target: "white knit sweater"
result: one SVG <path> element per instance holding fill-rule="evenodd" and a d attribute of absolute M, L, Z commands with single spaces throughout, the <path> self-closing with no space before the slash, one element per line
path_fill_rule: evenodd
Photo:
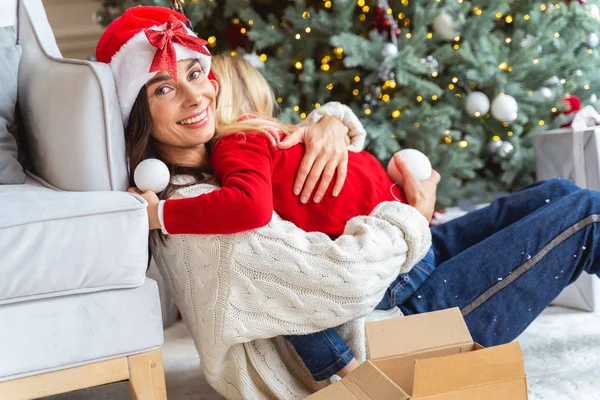
<path fill-rule="evenodd" d="M 361 362 L 367 358 L 364 333 L 364 317 L 372 311 L 382 298 L 386 289 L 399 273 L 406 272 L 425 255 L 432 241 L 427 221 L 416 209 L 398 202 L 387 202 L 379 205 L 369 217 L 356 217 L 349 221 L 343 235 L 334 241 L 322 233 L 306 233 L 275 214 L 268 226 L 255 230 L 231 235 L 173 235 L 165 237 L 166 243 L 156 242 L 153 246 L 153 253 L 159 267 L 167 278 L 176 302 L 196 344 L 207 380 L 215 389 L 228 399 L 302 399 L 319 388 L 291 346 L 281 335 L 301 335 L 336 327 Z M 198 184 L 180 190 L 177 196 L 189 197 L 212 191 L 216 187 L 206 184 Z"/>

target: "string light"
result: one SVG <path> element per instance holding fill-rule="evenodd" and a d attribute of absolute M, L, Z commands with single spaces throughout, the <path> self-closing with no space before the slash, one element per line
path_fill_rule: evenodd
<path fill-rule="evenodd" d="M 401 2 L 403 6 L 408 6 L 409 2 L 408 0 L 402 0 Z"/>
<path fill-rule="evenodd" d="M 427 35 L 427 39 L 432 39 L 433 35 L 432 32 L 429 32 Z"/>
<path fill-rule="evenodd" d="M 554 35 L 555 39 L 556 38 L 560 37 L 560 33 L 558 32 L 557 31 Z"/>
<path fill-rule="evenodd" d="M 466 148 L 468 146 L 468 142 L 465 140 L 461 140 L 459 143 L 459 147 L 464 148 Z"/>
<path fill-rule="evenodd" d="M 391 8 L 388 8 L 386 12 L 387 12 L 388 15 L 391 15 L 393 12 Z"/>
<path fill-rule="evenodd" d="M 368 13 L 370 9 L 369 6 L 366 5 L 362 7 L 363 14 L 364 13 Z"/>
<path fill-rule="evenodd" d="M 509 24 L 513 22 L 513 17 L 510 15 L 508 15 L 507 17 L 506 15 L 505 21 L 508 25 Z"/>
<path fill-rule="evenodd" d="M 452 138 L 449 136 L 448 136 L 444 138 L 444 140 L 447 144 L 451 144 L 452 142 Z"/>
<path fill-rule="evenodd" d="M 339 47 L 334 49 L 334 53 L 336 53 L 338 55 L 342 55 L 344 50 L 342 50 L 344 49 Z"/>
<path fill-rule="evenodd" d="M 248 23 L 249 25 L 253 25 L 254 21 L 253 20 L 249 20 Z"/>
<path fill-rule="evenodd" d="M 308 26 L 305 30 L 306 33 L 310 33 L 311 32 L 311 28 L 309 27 Z"/>
<path fill-rule="evenodd" d="M 295 36 L 295 37 L 298 41 L 301 37 L 301 36 L 298 32 Z"/>
<path fill-rule="evenodd" d="M 358 89 L 354 89 L 352 93 L 353 93 L 354 96 L 357 96 L 359 94 L 359 90 Z"/>
<path fill-rule="evenodd" d="M 237 18 L 236 17 L 233 21 L 232 20 L 233 24 L 239 24 L 240 20 Z"/>
<path fill-rule="evenodd" d="M 301 113 L 301 115 L 300 115 L 302 119 L 305 119 L 307 115 L 305 114 L 307 113 Z"/>
<path fill-rule="evenodd" d="M 398 15 L 398 19 L 404 19 L 405 15 L 403 12 L 400 12 Z"/>
<path fill-rule="evenodd" d="M 316 103 L 315 106 L 315 108 L 320 108 L 321 107 L 320 103 Z"/>
<path fill-rule="evenodd" d="M 533 64 L 538 64 L 539 63 L 539 59 L 534 59 L 533 62 Z"/>
<path fill-rule="evenodd" d="M 209 44 L 213 44 L 216 43 L 216 37 L 214 36 L 210 36 L 208 39 Z"/>
<path fill-rule="evenodd" d="M 501 18 L 503 14 L 501 12 L 497 12 L 496 14 L 496 18 L 499 19 Z"/>
<path fill-rule="evenodd" d="M 530 19 L 530 16 L 527 14 L 525 14 L 523 18 L 525 19 L 523 20 L 527 20 L 526 21 Z"/>
<path fill-rule="evenodd" d="M 510 137 L 513 136 L 513 132 L 511 131 L 510 131 L 506 134 Z"/>
<path fill-rule="evenodd" d="M 293 107 L 293 110 L 297 112 L 298 110 L 299 112 L 299 106 L 297 105 Z"/>
<path fill-rule="evenodd" d="M 504 127 L 508 127 L 509 123 L 508 125 L 508 122 L 503 122 L 503 124 L 502 124 Z"/>
<path fill-rule="evenodd" d="M 231 51 L 230 55 L 233 56 L 237 56 L 237 52 L 233 51 Z"/>
<path fill-rule="evenodd" d="M 456 50 L 458 50 L 460 46 L 458 44 L 454 44 L 453 48 Z"/>
<path fill-rule="evenodd" d="M 541 126 L 542 126 L 546 123 L 542 120 L 541 120 L 537 123 Z"/>
<path fill-rule="evenodd" d="M 512 39 L 510 38 L 506 38 L 505 41 L 507 44 L 511 43 Z"/>
<path fill-rule="evenodd" d="M 501 140 L 500 136 L 496 135 L 494 136 L 493 136 L 492 140 L 495 141 L 497 141 Z"/>
<path fill-rule="evenodd" d="M 263 53 L 263 54 L 260 55 L 261 62 L 262 60 L 263 62 L 267 60 L 267 55 Z"/>
<path fill-rule="evenodd" d="M 363 0 L 358 0 L 357 4 L 360 8 L 361 7 L 365 5 L 365 1 Z"/>
<path fill-rule="evenodd" d="M 434 77 L 434 78 L 438 76 L 438 72 L 432 72 L 432 77 Z"/>
<path fill-rule="evenodd" d="M 473 7 L 472 11 L 473 9 L 473 11 L 476 15 L 480 15 L 482 14 L 482 10 L 478 7 Z"/>
<path fill-rule="evenodd" d="M 546 4 L 544 3 L 543 2 L 540 6 L 540 9 L 543 11 L 545 11 L 547 8 Z"/>
<path fill-rule="evenodd" d="M 364 111 L 366 115 L 370 115 L 371 114 L 371 110 L 368 108 L 366 109 L 364 110 L 366 111 Z"/>
<path fill-rule="evenodd" d="M 310 18 L 310 12 L 308 11 L 304 11 L 302 15 L 303 20 L 304 19 L 306 19 Z"/>
<path fill-rule="evenodd" d="M 422 96 L 417 96 L 417 98 L 416 98 L 418 102 L 421 102 L 423 100 Z"/>
<path fill-rule="evenodd" d="M 418 128 L 422 125 L 418 122 L 415 122 L 414 126 L 417 128 Z"/>
<path fill-rule="evenodd" d="M 457 83 L 458 82 L 458 78 L 457 77 L 453 77 L 452 80 L 453 83 Z"/>
<path fill-rule="evenodd" d="M 359 76 L 355 76 L 354 79 L 354 81 L 358 83 L 359 81 L 360 83 L 360 77 Z"/>
<path fill-rule="evenodd" d="M 503 71 L 507 70 L 508 68 L 508 64 L 505 62 L 501 62 L 503 63 L 499 64 L 498 68 Z"/>
<path fill-rule="evenodd" d="M 322 70 L 325 71 L 329 71 L 330 67 L 328 64 L 322 64 L 321 67 Z"/>
<path fill-rule="evenodd" d="M 566 82 L 566 81 L 564 78 L 560 80 L 561 84 L 563 84 L 563 86 Z"/>
<path fill-rule="evenodd" d="M 390 97 L 388 94 L 386 94 L 382 96 L 382 100 L 385 102 L 389 101 Z"/>
<path fill-rule="evenodd" d="M 410 39 L 412 35 L 410 34 L 412 33 L 408 33 L 405 35 L 407 39 Z"/>
<path fill-rule="evenodd" d="M 585 90 L 589 90 L 590 88 L 590 87 L 587 83 L 584 87 Z"/>
<path fill-rule="evenodd" d="M 328 90 L 332 90 L 334 88 L 334 84 L 333 83 L 329 83 L 326 87 Z"/>
<path fill-rule="evenodd" d="M 325 56 L 322 60 L 322 64 L 324 64 L 328 63 L 331 59 L 331 57 L 329 56 Z"/>
<path fill-rule="evenodd" d="M 432 100 L 435 101 L 438 99 L 438 96 L 434 95 L 432 95 Z"/>
<path fill-rule="evenodd" d="M 449 84 L 448 86 L 450 90 L 454 90 L 455 87 L 454 84 L 450 83 L 452 84 Z"/>
<path fill-rule="evenodd" d="M 240 31 L 243 35 L 244 34 L 247 32 L 245 28 L 241 28 Z"/>
<path fill-rule="evenodd" d="M 284 100 L 280 97 L 278 98 L 277 99 L 278 103 L 282 103 L 283 101 Z"/>
<path fill-rule="evenodd" d="M 361 14 L 359 17 L 360 22 L 361 21 L 365 21 L 366 20 L 366 16 L 365 14 Z"/>
<path fill-rule="evenodd" d="M 332 4 L 331 1 L 326 1 L 324 5 L 325 8 L 331 8 Z"/>
<path fill-rule="evenodd" d="M 474 113 L 474 116 L 477 118 L 479 118 L 481 115 L 482 114 L 478 111 Z"/>
<path fill-rule="evenodd" d="M 396 110 L 392 112 L 392 116 L 393 118 L 397 118 L 401 116 L 401 112 L 398 110 Z"/>
<path fill-rule="evenodd" d="M 299 61 L 295 63 L 295 68 L 299 70 L 301 70 L 303 67 L 302 63 Z"/>
<path fill-rule="evenodd" d="M 460 36 L 456 36 L 455 38 L 454 36 L 454 41 L 458 42 L 459 40 L 460 42 Z"/>
<path fill-rule="evenodd" d="M 592 54 L 593 52 L 593 50 L 592 49 L 588 49 L 588 54 Z"/>

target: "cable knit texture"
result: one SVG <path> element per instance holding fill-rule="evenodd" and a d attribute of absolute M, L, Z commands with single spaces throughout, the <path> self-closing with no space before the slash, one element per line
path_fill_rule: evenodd
<path fill-rule="evenodd" d="M 366 131 L 363 125 L 350 107 L 338 102 L 329 102 L 312 111 L 299 125 L 302 126 L 318 123 L 324 115 L 335 117 L 343 123 L 349 128 L 348 136 L 352 140 L 348 149 L 355 152 L 359 152 L 363 150 L 366 138 Z"/>
<path fill-rule="evenodd" d="M 322 387 L 315 383 L 292 347 L 281 335 L 307 334 L 337 326 L 342 337 L 355 352 L 360 362 L 367 358 L 364 329 L 365 318 L 379 302 L 390 283 L 401 273 L 406 272 L 425 255 L 432 242 L 426 219 L 413 208 L 399 202 L 380 203 L 369 217 L 356 217 L 349 221 L 343 235 L 334 241 L 321 232 L 306 233 L 274 214 L 269 225 L 256 230 L 226 235 L 171 235 L 153 243 L 153 253 L 161 270 L 168 280 L 176 302 L 194 339 L 208 383 L 228 399 L 301 399 Z M 196 196 L 216 189 L 213 185 L 197 184 L 180 190 L 176 197 Z"/>

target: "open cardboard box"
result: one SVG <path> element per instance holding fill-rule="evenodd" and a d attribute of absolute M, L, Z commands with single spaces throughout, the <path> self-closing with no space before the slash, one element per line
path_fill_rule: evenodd
<path fill-rule="evenodd" d="M 474 343 L 459 309 L 454 308 L 445 310 L 369 323 L 365 325 L 370 359 L 340 381 L 321 390 L 307 398 L 311 400 L 438 400 L 524 400 L 528 398 L 526 374 L 521 349 L 518 342 L 487 348 Z"/>

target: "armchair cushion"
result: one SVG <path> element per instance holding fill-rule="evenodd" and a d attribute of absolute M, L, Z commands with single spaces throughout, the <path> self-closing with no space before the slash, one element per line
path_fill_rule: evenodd
<path fill-rule="evenodd" d="M 19 63 L 21 56 L 21 47 L 16 44 L 16 35 L 14 27 L 0 27 L 0 89 L 0 132 L 0 184 L 19 184 L 24 182 L 25 176 L 23 169 L 18 160 L 17 144 L 15 139 L 9 131 L 9 126 L 14 122 L 15 107 L 17 95 L 17 82 Z"/>
<path fill-rule="evenodd" d="M 0 266 L 0 305 L 22 301 L 118 288 L 136 287 L 143 284 L 147 267 L 148 255 L 148 224 L 144 200 L 125 192 L 64 192 L 45 187 L 28 177 L 24 185 L 0 185 L 0 252 L 2 259 Z"/>

